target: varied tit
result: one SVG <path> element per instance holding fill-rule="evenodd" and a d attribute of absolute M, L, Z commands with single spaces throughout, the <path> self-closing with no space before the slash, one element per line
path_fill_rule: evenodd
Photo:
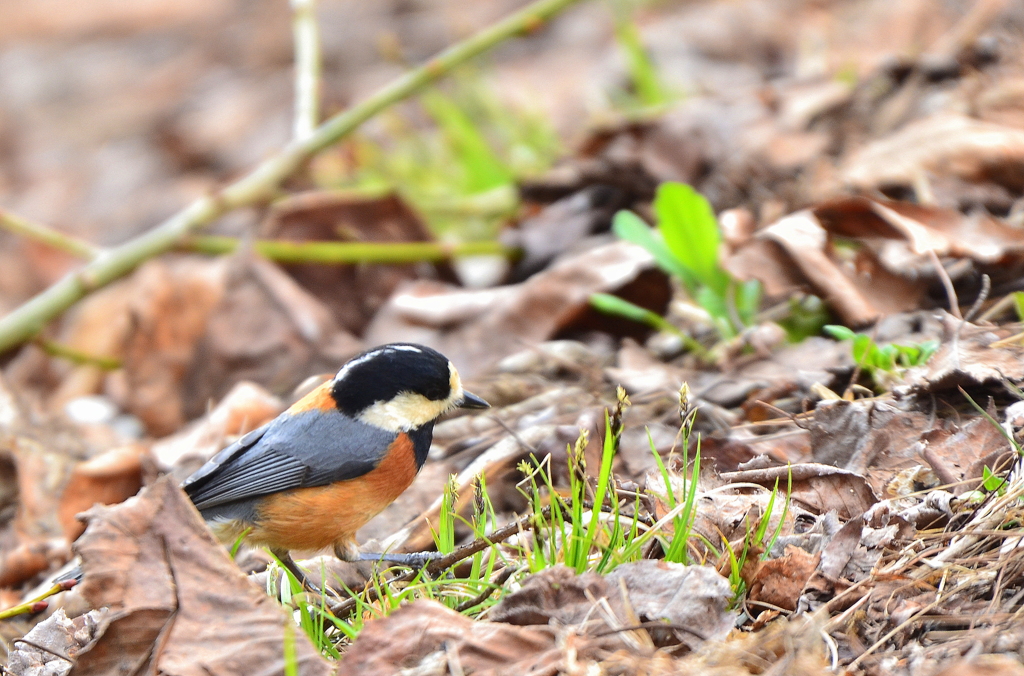
<path fill-rule="evenodd" d="M 442 414 L 459 407 L 476 409 L 489 407 L 484 400 L 464 390 L 455 366 L 439 352 L 421 345 L 396 343 L 372 349 L 348 361 L 334 377 L 299 400 L 281 415 L 222 450 L 181 485 L 222 542 L 230 543 L 243 536 L 249 544 L 269 547 L 299 579 L 306 581 L 290 557 L 289 550 L 317 550 L 330 546 L 341 560 L 360 559 L 354 537 L 357 530 L 390 504 L 410 485 L 426 459 L 431 443 L 434 424 Z M 387 558 L 402 561 L 401 555 Z"/>

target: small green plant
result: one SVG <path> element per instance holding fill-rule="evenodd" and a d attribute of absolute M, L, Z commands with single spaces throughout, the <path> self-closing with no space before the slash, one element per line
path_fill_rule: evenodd
<path fill-rule="evenodd" d="M 778 324 L 786 331 L 788 341 L 792 343 L 798 343 L 808 337 L 821 335 L 829 319 L 829 313 L 823 301 L 817 296 L 806 294 L 799 294 L 787 299 L 788 311 L 785 317 L 779 320 Z"/>
<path fill-rule="evenodd" d="M 979 404 L 961 387 L 961 392 L 974 409 L 980 413 L 1004 438 L 1011 446 L 1018 457 L 1018 462 L 1024 455 L 1024 450 L 1019 441 L 984 408 Z M 983 466 L 983 475 L 980 487 L 983 491 L 974 491 L 978 500 L 983 499 L 985 493 L 994 493 L 1001 497 L 1006 493 L 1008 486 L 1008 479 L 997 474 L 987 466 Z M 1015 386 L 1011 386 L 1019 397 L 1023 394 Z"/>
<path fill-rule="evenodd" d="M 683 468 L 681 493 L 681 498 L 677 499 L 671 483 L 671 476 L 665 464 L 656 450 L 650 435 L 648 440 L 666 491 L 667 503 L 671 513 L 682 507 L 672 519 L 673 529 L 671 541 L 663 540 L 662 545 L 665 552 L 665 560 L 685 564 L 689 563 L 689 543 L 696 512 L 697 489 L 701 458 L 699 440 L 696 448 L 690 476 L 687 479 L 686 472 L 689 467 L 689 442 L 696 417 L 697 410 L 690 401 L 688 384 L 684 383 L 679 393 L 681 445 L 683 450 L 682 463 Z"/>
<path fill-rule="evenodd" d="M 579 572 L 593 570 L 604 574 L 624 563 L 640 560 L 648 543 L 659 541 L 667 561 L 690 563 L 689 547 L 698 499 L 697 483 L 700 465 L 699 447 L 691 465 L 684 449 L 683 462 L 689 474 L 682 476 L 681 489 L 652 443 L 651 450 L 660 470 L 665 489 L 664 500 L 670 511 L 655 523 L 644 522 L 641 516 L 643 509 L 639 494 L 631 500 L 619 496 L 620 491 L 611 471 L 621 429 L 622 412 L 630 403 L 620 387 L 618 407 L 607 419 L 602 449 L 601 467 L 594 483 L 587 478 L 584 452 L 588 441 L 587 434 L 581 434 L 574 446 L 568 448 L 569 487 L 564 499 L 551 480 L 550 457 L 521 464 L 520 469 L 525 475 L 523 493 L 530 500 L 537 523 L 532 544 L 524 543 L 532 573 L 561 563 Z M 697 410 L 690 405 L 685 384 L 681 394 L 682 446 L 686 449 Z"/>
<path fill-rule="evenodd" d="M 311 602 L 296 602 L 295 618 L 298 625 L 322 654 L 337 659 L 341 657 L 335 644 L 337 640 L 336 632 L 332 630 L 332 617 L 327 609 L 328 605 L 328 598 L 323 593 Z M 290 605 L 304 590 L 302 584 L 280 561 L 274 554 L 270 553 L 276 565 L 270 568 L 267 578 L 267 591 L 271 596 L 280 598 L 283 604 Z M 294 636 L 287 633 L 293 628 L 286 625 L 285 659 L 295 658 Z M 277 580 L 281 579 L 281 589 L 277 589 Z M 277 574 L 278 569 L 284 573 L 280 579 Z"/>
<path fill-rule="evenodd" d="M 671 103 L 674 97 L 663 81 L 648 51 L 644 45 L 640 32 L 632 16 L 631 3 L 626 0 L 617 0 L 612 3 L 615 16 L 615 37 L 625 59 L 632 91 L 617 91 L 612 93 L 612 102 L 627 110 L 659 108 Z"/>
<path fill-rule="evenodd" d="M 988 466 L 984 466 L 983 469 L 982 487 L 986 492 L 995 493 L 1000 496 L 1005 494 L 1007 481 L 1006 479 L 995 474 Z"/>
<path fill-rule="evenodd" d="M 646 249 L 665 272 L 678 281 L 689 296 L 706 311 L 722 339 L 734 338 L 743 328 L 754 324 L 761 297 L 761 286 L 757 281 L 737 282 L 721 266 L 718 259 L 721 238 L 714 213 L 708 201 L 688 185 L 667 181 L 658 187 L 653 206 L 657 221 L 654 231 L 634 212 L 622 210 L 613 219 L 613 230 L 621 239 L 632 242 Z M 630 304 L 622 300 L 616 305 L 610 305 L 606 298 L 599 298 L 597 308 L 625 316 Z M 645 310 L 633 305 L 632 318 Z"/>
<path fill-rule="evenodd" d="M 850 340 L 852 344 L 852 357 L 859 366 L 870 374 L 877 385 L 882 386 L 893 377 L 898 377 L 905 369 L 925 364 L 939 347 L 939 341 L 931 340 L 915 345 L 904 345 L 892 343 L 882 346 L 878 345 L 871 336 L 861 333 L 856 333 L 847 327 L 839 325 L 827 325 L 823 327 L 827 333 L 838 340 Z"/>
<path fill-rule="evenodd" d="M 1019 322 L 1020 321 L 1024 321 L 1024 292 L 1017 291 L 1012 293 L 1012 297 L 1014 308 Z"/>
<path fill-rule="evenodd" d="M 524 477 L 519 489 L 528 500 L 532 528 L 521 530 L 515 542 L 494 543 L 466 560 L 468 564 L 433 577 L 421 571 L 407 573 L 399 584 L 388 578 L 385 571 L 375 572 L 362 593 L 344 589 L 352 598 L 352 611 L 335 616 L 325 596 L 310 598 L 286 569 L 282 589 L 277 589 L 278 574 L 268 575 L 268 592 L 294 608 L 295 621 L 325 656 L 338 657 L 344 644 L 356 638 L 367 620 L 387 616 L 402 604 L 421 598 L 433 599 L 469 616 L 476 616 L 499 601 L 504 591 L 504 583 L 561 563 L 579 572 L 607 573 L 623 563 L 640 560 L 649 544 L 660 544 L 668 561 L 692 563 L 690 545 L 697 509 L 700 456 L 698 445 L 693 464 L 683 450 L 684 477 L 674 477 L 652 444 L 651 448 L 665 483 L 668 512 L 652 524 L 641 494 L 623 491 L 612 471 L 623 427 L 622 419 L 631 402 L 620 387 L 616 408 L 606 414 L 600 465 L 596 477 L 587 473 L 585 452 L 589 439 L 585 431 L 568 450 L 568 487 L 555 484 L 550 455 L 520 464 Z M 481 475 L 474 486 L 471 516 L 465 518 L 458 513 L 459 498 L 453 478 L 448 481 L 443 494 L 439 522 L 432 532 L 438 552 L 453 552 L 456 547 L 456 528 L 460 522 L 471 530 L 474 537 L 486 540 L 497 524 L 494 508 L 487 491 L 486 480 Z M 686 450 L 696 414 L 685 385 L 680 393 L 681 443 Z"/>
<path fill-rule="evenodd" d="M 397 191 L 424 219 L 436 237 L 449 241 L 493 240 L 502 225 L 519 208 L 516 180 L 542 173 L 555 161 L 560 148 L 557 136 L 545 115 L 503 102 L 474 71 L 465 68 L 449 87 L 429 89 L 417 98 L 422 115 L 394 108 L 380 118 L 385 131 L 374 136 L 358 135 L 336 153 L 320 159 L 314 166 L 314 178 L 319 185 L 369 192 Z"/>

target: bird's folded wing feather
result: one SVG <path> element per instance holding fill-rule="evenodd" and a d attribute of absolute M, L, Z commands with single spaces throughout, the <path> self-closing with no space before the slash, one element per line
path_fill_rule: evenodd
<path fill-rule="evenodd" d="M 201 510 L 232 502 L 301 487 L 315 487 L 360 476 L 372 470 L 384 456 L 396 435 L 352 419 L 338 412 L 311 412 L 278 418 L 240 439 L 220 452 L 182 484 L 195 506 Z"/>

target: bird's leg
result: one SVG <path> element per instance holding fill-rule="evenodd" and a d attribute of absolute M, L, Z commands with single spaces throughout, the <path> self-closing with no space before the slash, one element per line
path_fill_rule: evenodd
<path fill-rule="evenodd" d="M 354 541 L 344 541 L 336 544 L 334 548 L 335 554 L 339 559 L 350 562 L 361 561 L 384 561 L 419 569 L 442 557 L 441 553 L 435 552 L 398 553 L 384 552 L 359 552 Z"/>
<path fill-rule="evenodd" d="M 302 571 L 292 558 L 287 550 L 271 550 L 274 555 L 278 558 L 282 566 L 288 570 L 299 582 L 301 586 L 312 594 L 318 596 L 323 594 L 321 588 L 311 582 L 311 581 L 304 571 Z"/>
<path fill-rule="evenodd" d="M 423 551 L 424 552 L 404 553 L 392 553 L 388 552 L 380 553 L 358 553 L 358 560 L 363 561 L 383 561 L 408 566 L 415 569 L 423 568 L 430 563 L 443 557 L 443 553 Z"/>

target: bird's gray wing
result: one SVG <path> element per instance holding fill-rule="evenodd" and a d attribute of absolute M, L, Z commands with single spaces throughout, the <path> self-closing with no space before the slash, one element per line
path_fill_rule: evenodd
<path fill-rule="evenodd" d="M 360 476 L 372 470 L 384 456 L 396 435 L 353 419 L 337 411 L 310 410 L 291 415 L 285 414 L 240 439 L 220 452 L 181 485 L 199 510 L 203 510 L 233 502 L 262 496 L 295 488 L 320 486 Z"/>

